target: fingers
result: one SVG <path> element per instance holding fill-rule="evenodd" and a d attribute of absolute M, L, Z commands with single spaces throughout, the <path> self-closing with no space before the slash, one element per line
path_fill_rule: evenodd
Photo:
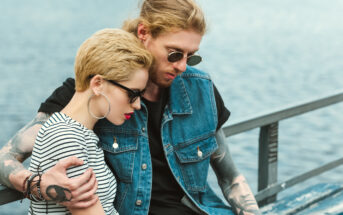
<path fill-rule="evenodd" d="M 71 188 L 73 189 L 71 190 L 78 189 L 84 185 L 85 184 L 89 183 L 92 179 L 93 177 L 95 180 L 95 175 L 92 169 L 93 168 L 90 168 L 88 169 L 81 175 L 72 179 L 72 181 L 75 186 L 75 187 Z"/>
<path fill-rule="evenodd" d="M 64 202 L 58 204 L 65 206 L 69 208 L 87 208 L 95 204 L 98 200 L 98 196 L 96 195 L 92 195 L 91 198 L 88 199 L 84 201 L 74 202 L 72 201 L 68 202 Z"/>
<path fill-rule="evenodd" d="M 95 181 L 95 183 L 92 187 L 92 189 L 91 189 L 86 192 L 80 193 L 79 195 L 75 196 L 75 200 L 78 201 L 87 201 L 87 199 L 89 199 L 93 196 L 94 196 L 97 190 L 97 181 Z M 74 196 L 73 194 L 72 196 Z"/>
<path fill-rule="evenodd" d="M 83 174 L 87 174 L 86 172 L 88 171 L 91 173 L 89 181 L 81 186 L 77 187 L 72 193 L 72 197 L 71 201 L 67 202 L 64 202 L 58 203 L 65 206 L 69 208 L 86 208 L 96 203 L 99 197 L 95 194 L 97 190 L 98 184 L 94 173 L 90 169 Z M 80 177 L 84 177 L 82 175 L 75 178 L 78 182 L 79 183 L 81 182 Z"/>
<path fill-rule="evenodd" d="M 81 195 L 90 191 L 94 191 L 93 193 L 95 193 L 95 192 L 97 188 L 97 181 L 94 173 L 93 173 L 89 181 L 81 186 L 79 186 L 73 193 L 72 191 L 72 196 L 78 200 L 76 201 L 81 201 L 85 199 L 80 198 Z M 84 198 L 88 198 L 90 197 L 86 197 Z M 95 188 L 95 191 L 94 190 Z"/>
<path fill-rule="evenodd" d="M 58 163 L 62 168 L 66 169 L 72 166 L 78 166 L 83 164 L 83 160 L 80 159 L 75 156 L 70 156 L 72 157 L 68 157 L 63 159 L 58 162 Z"/>

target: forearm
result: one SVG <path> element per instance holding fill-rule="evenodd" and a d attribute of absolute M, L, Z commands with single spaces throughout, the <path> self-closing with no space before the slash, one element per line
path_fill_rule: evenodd
<path fill-rule="evenodd" d="M 32 173 L 28 170 L 17 160 L 12 156 L 7 154 L 1 154 L 0 157 L 0 170 L 1 168 L 0 177 L 0 183 L 10 188 L 15 189 L 21 192 L 23 192 L 25 188 L 23 186 L 24 181 L 26 177 L 31 175 Z"/>
<path fill-rule="evenodd" d="M 26 177 L 32 173 L 25 168 L 22 164 L 31 154 L 35 140 L 37 134 L 42 125 L 47 119 L 49 115 L 42 113 L 38 113 L 36 117 L 29 123 L 14 135 L 14 136 L 0 151 L 0 183 L 9 187 L 17 190 L 23 192 L 23 183 Z"/>
<path fill-rule="evenodd" d="M 217 133 L 216 138 L 219 148 L 211 157 L 211 164 L 213 169 L 216 174 L 218 179 L 218 183 L 221 188 L 224 195 L 226 199 L 230 204 L 235 212 L 235 213 L 240 214 L 260 214 L 259 209 L 254 196 L 252 192 L 243 175 L 241 175 L 235 166 L 229 151 L 228 147 L 225 143 L 225 137 L 222 131 L 220 129 Z"/>

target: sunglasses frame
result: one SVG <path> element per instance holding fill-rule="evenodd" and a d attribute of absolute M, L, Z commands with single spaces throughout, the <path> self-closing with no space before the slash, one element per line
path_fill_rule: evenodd
<path fill-rule="evenodd" d="M 184 53 L 179 51 L 173 51 L 169 53 L 167 58 L 169 62 L 173 63 L 179 61 L 184 58 Z M 187 65 L 192 66 L 194 66 L 198 64 L 202 61 L 202 57 L 200 55 L 192 54 L 194 55 L 187 56 Z M 177 55 L 180 56 L 173 59 L 172 58 L 173 55 Z M 192 63 L 192 59 L 194 59 L 194 58 L 198 59 L 194 62 L 196 63 Z"/>
<path fill-rule="evenodd" d="M 143 93 L 144 95 L 145 89 L 141 91 L 139 90 L 134 90 L 124 86 L 115 81 L 111 80 L 106 80 L 108 81 L 112 84 L 117 86 L 127 91 L 129 99 L 129 103 L 131 104 L 135 102 L 136 101 L 138 97 L 142 97 Z"/>

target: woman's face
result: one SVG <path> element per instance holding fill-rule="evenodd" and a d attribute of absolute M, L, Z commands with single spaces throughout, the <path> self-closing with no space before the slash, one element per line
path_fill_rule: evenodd
<path fill-rule="evenodd" d="M 130 119 L 135 110 L 139 110 L 141 107 L 140 102 L 140 97 L 136 98 L 134 102 L 130 103 L 130 100 L 128 91 L 119 86 L 115 85 L 108 81 L 105 81 L 104 85 L 104 89 L 103 93 L 107 96 L 110 102 L 110 111 L 106 118 L 111 122 L 116 125 L 122 125 L 125 121 Z M 132 76 L 130 80 L 127 81 L 117 82 L 121 85 L 132 90 L 137 91 L 141 91 L 145 89 L 148 79 L 148 69 L 140 69 L 135 71 Z M 104 115 L 108 112 L 108 101 L 102 101 L 101 108 Z"/>

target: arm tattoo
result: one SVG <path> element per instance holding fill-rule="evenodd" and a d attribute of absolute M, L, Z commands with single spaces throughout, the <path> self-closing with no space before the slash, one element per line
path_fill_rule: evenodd
<path fill-rule="evenodd" d="M 225 143 L 225 136 L 222 130 L 221 129 L 217 132 L 216 137 L 217 142 L 218 146 L 218 149 L 212 154 L 210 162 L 213 169 L 217 177 L 220 184 L 231 184 L 234 178 L 238 176 L 239 172 L 236 167 L 231 156 L 228 145 L 226 144 Z"/>
<path fill-rule="evenodd" d="M 72 197 L 71 191 L 69 189 L 56 185 L 49 185 L 46 190 L 46 193 L 49 198 L 54 201 L 58 202 L 62 202 L 71 201 Z"/>
<path fill-rule="evenodd" d="M 49 115 L 44 113 L 38 113 L 35 118 L 15 134 L 8 142 L 0 151 L 0 183 L 7 186 L 7 187 L 14 188 L 16 187 L 11 183 L 10 179 L 10 175 L 15 175 L 21 171 L 26 170 L 25 167 L 20 163 L 27 159 L 31 155 L 36 136 L 39 130 L 49 117 Z"/>
<path fill-rule="evenodd" d="M 225 142 L 225 135 L 221 129 L 217 132 L 216 137 L 218 147 L 217 151 L 211 156 L 211 165 L 218 179 L 218 183 L 226 199 L 230 204 L 235 212 L 239 214 L 251 213 L 254 214 L 260 214 L 259 209 L 254 196 L 250 189 L 249 185 L 246 182 L 245 178 L 240 174 L 235 165 L 230 154 L 228 146 Z"/>

